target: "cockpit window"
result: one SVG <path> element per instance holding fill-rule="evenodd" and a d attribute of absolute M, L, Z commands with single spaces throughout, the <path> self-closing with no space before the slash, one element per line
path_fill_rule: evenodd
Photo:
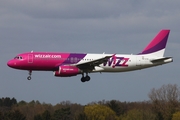
<path fill-rule="evenodd" d="M 22 59 L 22 57 L 21 56 L 17 56 L 13 59 Z"/>

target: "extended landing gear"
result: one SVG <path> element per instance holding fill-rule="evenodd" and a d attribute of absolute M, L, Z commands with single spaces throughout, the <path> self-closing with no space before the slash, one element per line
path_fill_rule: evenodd
<path fill-rule="evenodd" d="M 30 69 L 29 74 L 30 75 L 26 78 L 29 80 L 31 80 L 32 71 Z"/>
<path fill-rule="evenodd" d="M 86 74 L 85 78 L 83 73 L 82 75 L 81 82 L 85 82 L 90 80 L 90 78 L 86 72 Z"/>

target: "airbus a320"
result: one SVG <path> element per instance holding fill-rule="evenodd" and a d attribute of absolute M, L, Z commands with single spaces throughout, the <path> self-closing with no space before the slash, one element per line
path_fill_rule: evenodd
<path fill-rule="evenodd" d="M 139 53 L 134 55 L 133 54 L 127 55 L 129 54 L 101 54 L 77 53 L 45 52 L 33 52 L 33 51 L 16 55 L 13 59 L 8 61 L 7 65 L 12 68 L 29 71 L 29 75 L 26 79 L 31 80 L 32 71 L 52 71 L 54 72 L 54 76 L 59 77 L 68 77 L 75 76 L 79 74 L 81 74 L 82 75 L 81 80 L 83 82 L 89 81 L 90 79 L 89 73 L 100 72 L 124 72 L 142 69 L 156 66 L 172 62 L 174 58 L 170 57 L 164 57 L 164 54 L 170 30 L 161 30 L 149 44 Z"/>

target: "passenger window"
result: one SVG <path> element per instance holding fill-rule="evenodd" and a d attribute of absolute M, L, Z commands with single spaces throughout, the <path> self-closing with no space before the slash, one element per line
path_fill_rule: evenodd
<path fill-rule="evenodd" d="M 74 60 L 72 56 L 70 59 L 71 59 L 70 61 L 72 64 Z"/>
<path fill-rule="evenodd" d="M 77 62 L 78 60 L 79 59 L 75 57 L 74 60 L 74 62 Z"/>

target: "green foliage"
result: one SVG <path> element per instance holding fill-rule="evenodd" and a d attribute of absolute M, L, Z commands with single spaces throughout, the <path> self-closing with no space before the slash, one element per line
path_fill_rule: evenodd
<path fill-rule="evenodd" d="M 70 118 L 70 113 L 71 115 L 70 108 L 62 108 L 57 110 L 56 110 L 53 115 L 53 120 L 69 120 Z"/>
<path fill-rule="evenodd" d="M 88 118 L 85 113 L 80 113 L 80 115 L 79 113 L 75 119 L 76 120 L 88 120 Z"/>
<path fill-rule="evenodd" d="M 41 115 L 39 114 L 34 116 L 34 120 L 43 120 Z"/>
<path fill-rule="evenodd" d="M 134 109 L 133 109 L 129 111 L 128 110 L 127 115 L 126 115 L 121 119 L 124 120 L 143 120 L 143 115 L 140 110 Z"/>
<path fill-rule="evenodd" d="M 158 89 L 153 88 L 149 94 L 150 101 L 136 102 L 121 102 L 116 100 L 106 101 L 105 100 L 96 102 L 92 102 L 89 104 L 84 106 L 76 103 L 72 103 L 69 101 L 63 101 L 58 104 L 54 105 L 44 103 L 40 103 L 39 101 L 32 100 L 31 102 L 21 101 L 17 103 L 16 99 L 7 97 L 5 98 L 0 98 L 0 120 L 56 120 L 180 120 L 180 96 L 180 92 L 179 88 L 175 85 L 167 84 L 169 85 L 164 85 Z"/>
<path fill-rule="evenodd" d="M 0 101 L 0 107 L 4 107 L 3 106 L 7 107 L 11 107 L 13 105 L 17 104 L 17 102 L 15 98 L 9 99 L 11 98 L 7 97 L 5 98 L 1 98 Z"/>
<path fill-rule="evenodd" d="M 174 112 L 172 119 L 173 120 L 180 120 L 180 111 L 179 111 L 175 113 Z"/>
<path fill-rule="evenodd" d="M 50 120 L 51 119 L 51 115 L 49 111 L 47 110 L 45 110 L 42 114 L 42 119 L 45 120 Z"/>
<path fill-rule="evenodd" d="M 50 120 L 51 119 L 51 115 L 49 111 L 47 110 L 45 110 L 42 114 L 38 114 L 34 116 L 34 120 Z"/>
<path fill-rule="evenodd" d="M 111 100 L 111 101 L 107 103 L 108 107 L 110 107 L 116 114 L 118 117 L 121 113 L 120 110 L 121 110 L 119 105 L 117 101 L 115 100 Z"/>
<path fill-rule="evenodd" d="M 118 116 L 125 114 L 127 112 L 129 104 L 131 107 L 131 105 L 134 106 L 135 105 L 139 106 L 143 103 L 137 103 L 139 102 L 134 103 L 136 102 L 132 103 L 128 103 L 128 104 L 125 102 L 121 102 L 116 100 L 112 100 L 106 103 L 106 105 L 112 109 L 116 114 Z"/>
<path fill-rule="evenodd" d="M 18 105 L 26 105 L 28 103 L 23 100 L 19 102 Z"/>
<path fill-rule="evenodd" d="M 120 117 L 121 119 L 122 120 L 156 120 L 156 118 L 155 113 L 154 115 L 151 111 L 145 110 L 134 109 L 130 110 L 127 112 L 128 113 Z"/>
<path fill-rule="evenodd" d="M 10 112 L 5 112 L 4 115 L 1 115 L 1 119 L 10 120 L 26 120 L 26 118 L 20 111 L 16 110 L 11 112 L 9 111 Z"/>
<path fill-rule="evenodd" d="M 12 112 L 11 120 L 25 120 L 27 118 L 18 110 L 14 110 L 16 111 Z"/>
<path fill-rule="evenodd" d="M 89 120 L 118 120 L 117 116 L 116 116 L 115 112 L 108 107 L 103 105 L 98 105 L 94 104 L 96 105 L 91 105 L 85 106 L 85 107 L 84 111 L 88 119 Z"/>

